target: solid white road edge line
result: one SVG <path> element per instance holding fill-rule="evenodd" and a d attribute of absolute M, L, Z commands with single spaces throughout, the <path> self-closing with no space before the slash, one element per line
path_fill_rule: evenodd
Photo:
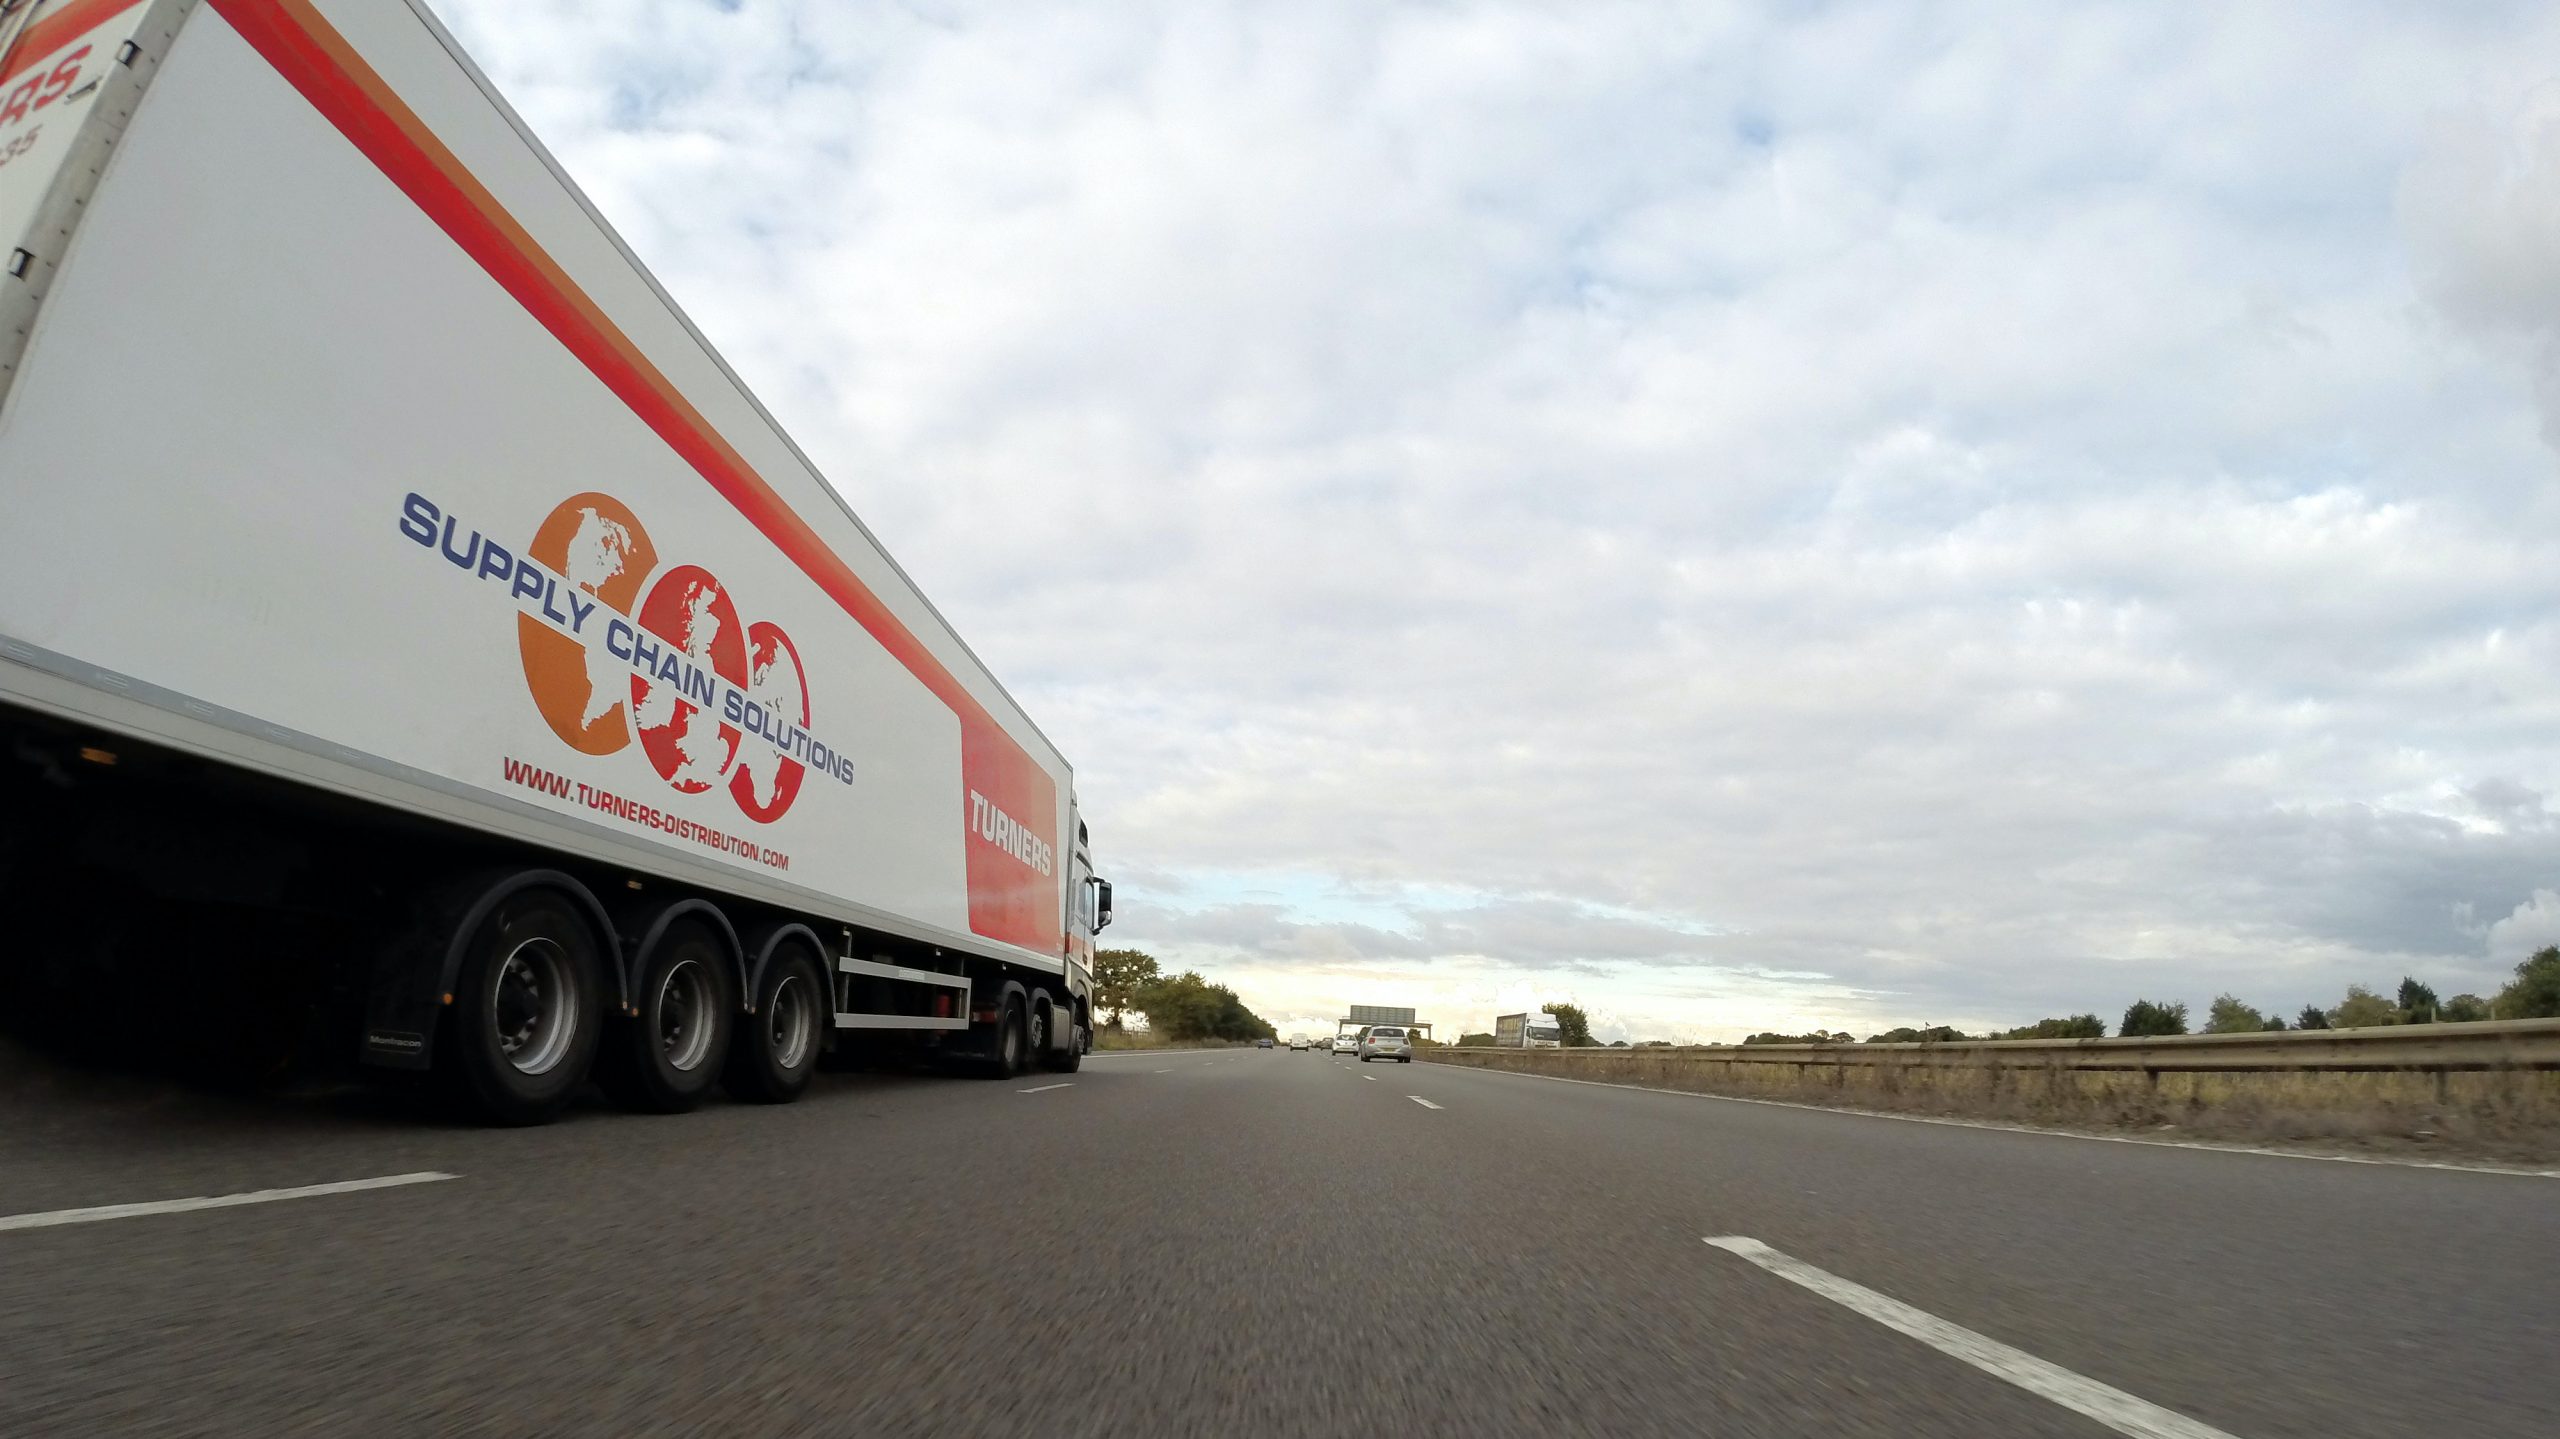
<path fill-rule="evenodd" d="M 1845 1279 L 1746 1236 L 1705 1237 L 1704 1243 L 1734 1254 L 1770 1272 L 2005 1381 L 2137 1439 L 2234 1439 L 2227 1433 L 2070 1371 Z"/>
<path fill-rule="evenodd" d="M 1861 1118 L 2130 1145 L 2360 1165 L 2550 1179 L 2560 1179 L 2560 1170 L 2329 1154 L 2196 1140 L 2161 1140 L 1939 1116 L 1901 1114 L 1857 1108 L 1735 1096 L 1466 1065 L 1450 1064 L 1445 1069 L 1668 1095 L 1692 1099 L 1772 1107 Z"/>
<path fill-rule="evenodd" d="M 1407 1095 L 1408 1098 L 1428 1109 L 1440 1110 L 1444 1107 L 1418 1095 Z"/>
<path fill-rule="evenodd" d="M 31 1229 L 153 1215 L 233 1207 L 397 1187 L 456 1179 L 454 1174 L 430 1171 L 215 1196 L 203 1196 L 0 1216 L 0 1231 Z"/>
<path fill-rule="evenodd" d="M 1073 1087 L 1072 1081 L 1057 1083 L 1018 1090 L 1017 1093 L 1033 1094 L 1071 1087 Z"/>

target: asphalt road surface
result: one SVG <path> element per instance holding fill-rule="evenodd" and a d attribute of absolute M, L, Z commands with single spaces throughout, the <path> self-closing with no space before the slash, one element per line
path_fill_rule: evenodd
<path fill-rule="evenodd" d="M 0 1074 L 0 1435 L 476 1433 L 1810 1435 L 2552 1436 L 2560 1425 L 2560 1181 L 2147 1147 L 1901 1122 L 1279 1050 L 1097 1056 L 1078 1074 L 999 1083 L 911 1076 L 827 1075 L 800 1105 L 654 1118 L 590 1108 L 541 1131 L 459 1129 L 368 1090 L 244 1101 L 28 1067 Z M 428 1174 L 398 1184 L 172 1212 L 160 1202 Z M 64 1223 L 111 1204 L 145 1210 Z"/>

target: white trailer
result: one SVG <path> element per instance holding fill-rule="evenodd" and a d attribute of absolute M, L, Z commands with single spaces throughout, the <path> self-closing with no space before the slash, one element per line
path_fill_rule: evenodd
<path fill-rule="evenodd" d="M 1500 1047 L 1562 1047 L 1562 1036 L 1560 1022 L 1555 1015 L 1545 1012 L 1536 1012 L 1496 1016 L 1493 1042 Z"/>
<path fill-rule="evenodd" d="M 343 1015 L 342 1046 L 375 1066 L 436 1071 L 491 1118 L 525 1123 L 553 1115 L 590 1070 L 636 1107 L 685 1109 L 719 1078 L 748 1099 L 794 1098 L 821 1049 L 920 1048 L 1005 1075 L 1037 1061 L 1072 1069 L 1090 1041 L 1093 937 L 1109 917 L 1068 765 L 614 234 L 418 0 L 14 0 L 0 20 L 0 839 L 0 892 L 21 943 L 0 952 L 0 984 L 16 1013 L 130 1002 L 141 1042 L 201 1048 L 203 1027 L 298 1030 L 315 1015 Z M 193 1003 L 212 993 L 270 995 L 277 1010 Z"/>

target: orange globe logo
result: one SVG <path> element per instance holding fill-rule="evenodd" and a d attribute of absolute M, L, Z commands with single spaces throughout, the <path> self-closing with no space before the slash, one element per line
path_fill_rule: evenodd
<path fill-rule="evenodd" d="M 578 624 L 583 640 L 528 614 L 519 615 L 519 646 L 526 682 L 539 712 L 557 737 L 580 753 L 597 756 L 619 752 L 637 738 L 652 769 L 679 793 L 700 794 L 725 786 L 747 818 L 769 824 L 788 811 L 803 785 L 811 715 L 806 674 L 798 649 L 780 627 L 767 621 L 744 623 L 728 587 L 700 565 L 662 566 L 658 551 L 634 512 L 611 496 L 589 491 L 562 502 L 542 523 L 525 554 L 567 582 L 575 609 L 590 601 L 616 618 L 604 625 Z"/>

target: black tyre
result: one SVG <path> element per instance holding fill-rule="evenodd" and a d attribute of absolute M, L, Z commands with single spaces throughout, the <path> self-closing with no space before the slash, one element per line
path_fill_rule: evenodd
<path fill-rule="evenodd" d="M 983 1077 L 1002 1080 L 1019 1077 L 1027 1067 L 1029 1051 L 1029 1022 L 1024 1001 L 1018 993 L 1007 997 L 995 1034 L 991 1038 L 992 1047 L 979 1070 Z"/>
<path fill-rule="evenodd" d="M 752 1103 L 789 1103 L 805 1092 L 818 1061 L 825 1025 L 831 1021 L 829 993 L 819 980 L 817 967 L 803 950 L 794 947 L 774 956 L 758 979 L 752 1014 L 741 1020 L 732 1038 L 723 1083 L 733 1098 Z"/>
<path fill-rule="evenodd" d="M 570 899 L 548 890 L 528 890 L 505 899 L 466 940 L 437 1069 L 454 1097 L 473 1113 L 495 1124 L 518 1126 L 538 1124 L 554 1119 L 589 1073 L 606 1019 L 598 941 Z"/>
<path fill-rule="evenodd" d="M 722 1076 L 738 1007 L 729 952 L 708 927 L 681 921 L 661 938 L 633 983 L 633 1000 L 639 1012 L 611 1027 L 598 1076 L 614 1099 L 625 1107 L 642 1112 L 677 1113 L 692 1109 Z"/>
<path fill-rule="evenodd" d="M 1042 1050 L 1039 1056 L 1044 1067 L 1057 1073 L 1074 1073 L 1080 1070 L 1082 1059 L 1090 1044 L 1089 1027 L 1076 1021 L 1073 1010 L 1069 1009 L 1065 1020 L 1071 1027 L 1070 1041 L 1063 1054 L 1050 1050 Z M 1058 1011 L 1052 1010 L 1052 1023 L 1057 1023 Z"/>

